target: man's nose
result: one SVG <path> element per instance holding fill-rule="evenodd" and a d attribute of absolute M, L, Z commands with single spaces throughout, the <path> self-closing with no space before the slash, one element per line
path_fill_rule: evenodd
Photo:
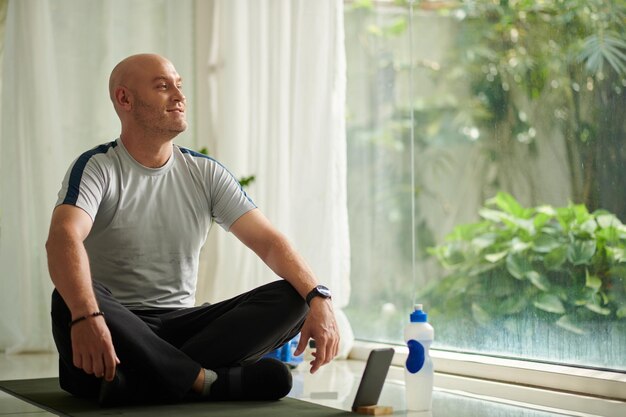
<path fill-rule="evenodd" d="M 173 97 L 174 101 L 180 101 L 185 102 L 186 100 L 186 98 L 181 89 L 177 87 L 174 88 L 176 88 L 175 93 Z"/>

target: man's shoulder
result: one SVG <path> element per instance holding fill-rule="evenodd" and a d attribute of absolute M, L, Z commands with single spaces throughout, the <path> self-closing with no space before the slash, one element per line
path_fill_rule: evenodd
<path fill-rule="evenodd" d="M 106 161 L 112 152 L 118 145 L 117 141 L 113 141 L 96 146 L 80 154 L 74 161 L 71 168 L 74 172 L 78 171 L 82 172 L 88 164 L 92 166 L 97 165 L 106 164 Z"/>
<path fill-rule="evenodd" d="M 224 165 L 222 164 L 216 159 L 210 156 L 205 153 L 197 151 L 175 144 L 175 147 L 180 153 L 184 159 L 200 166 L 217 166 L 225 169 Z"/>
<path fill-rule="evenodd" d="M 197 158 L 200 160 L 205 160 L 217 162 L 216 160 L 205 153 L 197 151 L 178 145 L 174 144 L 174 147 L 180 151 L 184 156 L 191 158 Z"/>
<path fill-rule="evenodd" d="M 114 141 L 108 142 L 94 147 L 82 153 L 77 159 L 77 163 L 83 162 L 81 163 L 86 163 L 94 157 L 100 155 L 107 155 L 110 151 L 115 149 L 119 145 L 115 139 Z"/>
<path fill-rule="evenodd" d="M 236 178 L 230 170 L 218 160 L 204 153 L 192 150 L 178 145 L 174 145 L 177 150 L 179 151 L 182 158 L 189 167 L 194 167 L 189 171 L 200 173 L 205 179 L 209 178 L 211 183 L 218 184 L 231 184 L 229 183 L 239 184 Z"/>

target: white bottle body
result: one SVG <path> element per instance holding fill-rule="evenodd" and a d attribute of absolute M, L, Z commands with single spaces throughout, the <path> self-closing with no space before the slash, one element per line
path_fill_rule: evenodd
<path fill-rule="evenodd" d="M 408 345 L 410 341 L 414 341 L 420 344 L 423 349 L 424 360 L 420 369 L 416 372 L 412 372 L 408 363 L 405 366 L 406 404 L 407 410 L 416 411 L 428 411 L 432 409 L 432 396 L 434 381 L 434 370 L 432 360 L 429 353 L 430 346 L 434 338 L 434 328 L 427 322 L 411 322 L 405 327 L 404 338 Z"/>

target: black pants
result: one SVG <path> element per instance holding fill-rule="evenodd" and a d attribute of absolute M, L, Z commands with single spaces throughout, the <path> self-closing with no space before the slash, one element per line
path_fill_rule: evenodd
<path fill-rule="evenodd" d="M 105 313 L 105 319 L 111 333 L 116 353 L 121 362 L 119 366 L 128 378 L 151 394 L 153 398 L 156 394 L 167 400 L 181 399 L 188 393 L 201 368 L 214 369 L 243 365 L 255 362 L 267 353 L 279 347 L 297 335 L 309 310 L 302 298 L 288 282 L 280 280 L 262 286 L 228 300 L 217 303 L 182 309 L 130 310 L 120 304 L 102 284 L 95 282 L 93 286 L 100 309 Z M 101 380 L 73 366 L 70 327 L 71 314 L 60 294 L 55 290 L 52 295 L 52 327 L 54 339 L 59 353 L 59 377 L 61 387 L 72 394 L 83 397 L 95 397 L 99 391 Z"/>

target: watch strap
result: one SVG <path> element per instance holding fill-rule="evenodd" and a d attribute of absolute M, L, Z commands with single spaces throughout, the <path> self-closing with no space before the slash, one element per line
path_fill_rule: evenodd
<path fill-rule="evenodd" d="M 329 299 L 331 298 L 330 291 L 327 287 L 320 285 L 319 285 L 315 287 L 307 294 L 306 298 L 306 302 L 309 307 L 312 300 L 312 299 L 318 296 L 323 297 L 321 298 Z"/>

